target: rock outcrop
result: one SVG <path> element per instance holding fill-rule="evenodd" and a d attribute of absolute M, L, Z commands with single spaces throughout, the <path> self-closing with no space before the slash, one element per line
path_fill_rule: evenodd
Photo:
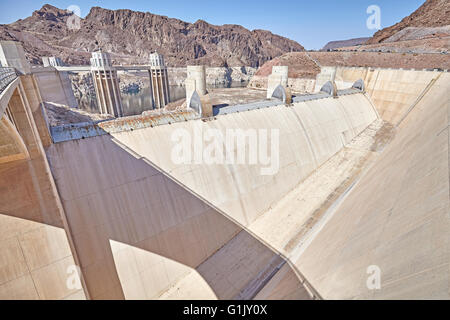
<path fill-rule="evenodd" d="M 422 6 L 409 16 L 405 18 L 400 22 L 390 27 L 381 30 L 375 33 L 371 39 L 367 41 L 367 44 L 373 44 L 380 43 L 386 40 L 402 30 L 409 27 L 440 27 L 450 25 L 450 1 L 446 0 L 427 0 Z"/>
<path fill-rule="evenodd" d="M 24 46 L 28 58 L 34 63 L 40 63 L 40 56 L 60 56 L 64 62 L 71 64 L 88 64 L 91 52 L 100 48 L 113 54 L 113 61 L 124 63 L 146 63 L 151 52 L 157 51 L 165 55 L 166 62 L 170 67 L 184 66 L 188 64 L 202 64 L 218 67 L 238 67 L 245 66 L 258 67 L 270 60 L 287 52 L 304 51 L 303 47 L 295 41 L 276 35 L 264 30 L 248 30 L 238 25 L 230 25 L 216 26 L 200 20 L 192 24 L 187 22 L 150 13 L 137 12 L 129 10 L 109 10 L 94 6 L 86 17 L 80 20 L 80 29 L 74 30 L 69 28 L 70 23 L 75 17 L 72 13 L 46 4 L 31 16 L 8 25 L 0 25 L 0 40 L 19 40 Z"/>

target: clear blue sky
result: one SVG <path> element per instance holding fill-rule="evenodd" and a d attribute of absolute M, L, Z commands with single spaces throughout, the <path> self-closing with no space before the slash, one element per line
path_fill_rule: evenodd
<path fill-rule="evenodd" d="M 0 24 L 7 24 L 29 16 L 36 10 L 46 3 L 65 9 L 71 5 L 76 5 L 80 7 L 82 17 L 86 16 L 92 6 L 99 6 L 111 9 L 128 9 L 153 13 L 167 16 L 191 22 L 201 19 L 216 25 L 229 24 L 239 24 L 251 30 L 256 29 L 265 29 L 297 41 L 308 49 L 320 49 L 329 41 L 346 39 L 358 37 L 371 36 L 375 30 L 368 30 L 366 26 L 367 15 L 366 10 L 369 5 L 378 5 L 381 9 L 381 27 L 387 27 L 397 22 L 417 9 L 426 0 L 277 0 L 223 0 L 219 1 L 215 0 L 112 0 L 104 1 L 82 0 L 50 0 L 46 1 L 28 0 L 0 0 Z"/>

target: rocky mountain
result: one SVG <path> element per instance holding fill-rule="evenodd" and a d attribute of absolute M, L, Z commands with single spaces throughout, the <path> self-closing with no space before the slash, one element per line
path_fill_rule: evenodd
<path fill-rule="evenodd" d="M 390 27 L 381 30 L 375 33 L 373 37 L 366 44 L 374 44 L 383 42 L 404 29 L 410 27 L 422 28 L 439 27 L 450 25 L 450 0 L 427 0 L 424 4 L 413 13 L 398 23 Z"/>
<path fill-rule="evenodd" d="M 321 50 L 322 51 L 326 51 L 338 48 L 353 46 L 355 46 L 363 44 L 371 38 L 365 37 L 362 38 L 357 38 L 345 40 L 332 41 L 327 43 Z"/>
<path fill-rule="evenodd" d="M 46 4 L 31 16 L 8 25 L 0 25 L 0 39 L 21 41 L 28 57 L 34 63 L 40 63 L 41 56 L 59 56 L 68 64 L 84 64 L 89 62 L 90 52 L 100 49 L 113 53 L 113 59 L 117 63 L 146 63 L 151 52 L 157 51 L 165 55 L 166 63 L 174 67 L 188 64 L 202 64 L 219 67 L 226 66 L 245 66 L 258 67 L 267 61 L 288 52 L 304 51 L 303 47 L 295 41 L 276 35 L 264 30 L 250 30 L 238 25 L 228 25 L 218 26 L 199 20 L 193 24 L 164 16 L 128 10 L 109 10 L 94 6 L 88 15 L 80 21 L 80 29 L 74 30 L 68 27 L 77 17 L 72 13 Z"/>

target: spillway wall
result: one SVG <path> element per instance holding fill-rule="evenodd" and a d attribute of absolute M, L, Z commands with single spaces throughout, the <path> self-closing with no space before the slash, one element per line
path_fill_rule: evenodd
<path fill-rule="evenodd" d="M 449 130 L 448 126 L 450 105 L 450 74 L 442 73 L 438 79 L 401 124 L 395 138 L 386 148 L 379 158 L 337 207 L 329 221 L 312 241 L 310 247 L 294 262 L 325 299 L 449 299 L 450 256 L 449 157 Z M 405 72 L 401 71 L 394 78 L 405 78 Z M 424 86 L 429 78 L 422 78 Z"/>
<path fill-rule="evenodd" d="M 41 96 L 43 101 L 67 106 L 71 108 L 78 108 L 78 103 L 74 95 L 72 88 L 71 81 L 67 72 L 60 72 L 50 66 L 45 68 L 33 68 L 32 72 L 37 82 Z"/>
<path fill-rule="evenodd" d="M 23 300 L 44 299 L 48 300 L 69 299 L 85 299 L 85 294 L 76 273 L 76 258 L 73 254 L 68 235 L 63 211 L 43 147 L 44 139 L 50 144 L 48 132 L 40 107 L 40 99 L 32 76 L 20 76 L 20 82 L 9 96 L 8 107 L 9 116 L 14 124 L 9 127 L 10 132 L 5 132 L 19 138 L 28 156 L 0 162 L 0 300 Z M 0 139 L 0 157 L 7 156 L 10 149 L 3 136 Z M 76 279 L 69 287 L 67 281 L 71 275 Z"/>
<path fill-rule="evenodd" d="M 297 103 L 291 107 L 279 106 L 218 116 L 215 120 L 206 122 L 199 120 L 133 131 L 114 133 L 115 138 L 138 154 L 149 159 L 172 177 L 228 215 L 242 225 L 248 225 L 302 180 L 333 155 L 377 118 L 376 112 L 366 97 L 362 93 L 338 97 L 338 99 L 329 98 Z M 225 137 L 227 129 L 262 130 L 279 130 L 279 148 L 273 151 L 279 154 L 279 166 L 272 175 L 262 175 L 260 170 L 266 166 L 259 164 L 252 165 L 232 164 L 203 164 L 189 163 L 182 165 L 176 164 L 172 159 L 172 150 L 175 145 L 172 141 L 172 133 L 179 128 L 193 138 L 197 132 L 206 132 L 210 129 L 219 130 Z M 249 146 L 247 141 L 247 151 Z"/>
<path fill-rule="evenodd" d="M 105 135 L 82 140 L 71 141 L 57 144 L 50 147 L 47 152 L 73 236 L 76 251 L 79 253 L 81 268 L 91 299 L 156 299 L 179 279 L 193 270 L 241 230 L 238 226 L 159 171 L 151 163 L 122 146 L 109 135 Z"/>
<path fill-rule="evenodd" d="M 244 269 L 227 274 L 226 283 L 221 282 L 220 270 L 223 266 L 208 268 L 199 266 L 239 233 L 246 232 L 243 228 L 330 157 L 378 117 L 367 97 L 359 93 L 340 97 L 297 103 L 290 107 L 280 106 L 220 116 L 211 121 L 193 120 L 135 130 L 105 134 L 100 136 L 54 144 L 46 151 L 63 204 L 90 297 L 96 299 L 110 298 L 123 299 L 154 299 L 163 295 L 169 288 L 189 274 L 197 274 L 207 297 L 232 298 L 239 295 L 242 287 L 270 263 L 277 254 L 248 233 L 244 256 L 251 257 L 245 251 L 252 247 L 258 253 L 254 266 L 240 266 L 232 256 L 224 260 Z M 232 129 L 279 130 L 279 170 L 272 176 L 261 175 L 261 165 L 229 164 L 175 164 L 171 157 L 174 144 L 171 134 L 180 128 L 193 135 L 195 130 L 217 129 L 221 131 Z M 105 127 L 111 128 L 115 123 L 109 123 Z"/>

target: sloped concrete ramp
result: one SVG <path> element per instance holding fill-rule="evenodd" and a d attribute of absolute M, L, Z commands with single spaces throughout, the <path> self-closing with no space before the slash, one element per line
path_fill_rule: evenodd
<path fill-rule="evenodd" d="M 291 279 L 290 297 L 310 298 L 309 292 L 305 289 L 300 276 L 280 253 L 257 235 L 248 231 L 247 226 L 303 179 L 340 150 L 357 135 L 377 119 L 377 114 L 370 101 L 361 93 L 298 103 L 288 107 L 284 105 L 220 116 L 211 121 L 193 120 L 123 132 L 114 131 L 100 136 L 64 142 L 52 145 L 47 152 L 71 230 L 89 295 L 93 299 L 113 298 L 118 299 L 250 299 L 256 296 L 281 267 Z M 229 129 L 279 130 L 280 138 L 279 168 L 271 175 L 261 175 L 261 165 L 229 164 L 176 164 L 172 158 L 174 146 L 171 135 L 179 128 L 195 137 L 196 130 L 218 129 L 223 132 Z M 103 128 L 112 128 L 109 122 Z M 252 141 L 246 141 L 247 149 Z"/>
<path fill-rule="evenodd" d="M 336 99 L 330 98 L 294 103 L 292 108 L 284 105 L 218 116 L 215 120 L 205 122 L 201 120 L 177 123 L 170 125 L 125 132 L 111 133 L 116 140 L 137 154 L 148 159 L 166 173 L 209 202 L 240 224 L 247 226 L 295 186 L 336 153 L 377 119 L 376 110 L 364 94 L 360 93 L 340 97 Z M 259 130 L 267 130 L 269 137 L 272 129 L 279 131 L 279 164 L 272 175 L 260 174 L 266 166 L 259 164 L 252 165 L 196 163 L 192 161 L 182 164 L 175 163 L 172 158 L 173 152 L 177 144 L 172 140 L 174 131 L 178 130 L 192 138 L 190 146 L 194 151 L 195 137 L 210 129 L 217 129 L 226 137 L 226 129 Z M 246 140 L 246 151 L 251 147 Z"/>
<path fill-rule="evenodd" d="M 450 245 L 449 174 L 449 145 L 450 75 L 444 72 L 402 123 L 395 138 L 337 207 L 330 220 L 317 234 L 303 253 L 296 258 L 295 264 L 325 299 L 450 299 Z M 379 289 L 369 289 L 367 281 L 372 272 L 369 266 L 375 266 L 380 271 L 381 285 Z"/>

